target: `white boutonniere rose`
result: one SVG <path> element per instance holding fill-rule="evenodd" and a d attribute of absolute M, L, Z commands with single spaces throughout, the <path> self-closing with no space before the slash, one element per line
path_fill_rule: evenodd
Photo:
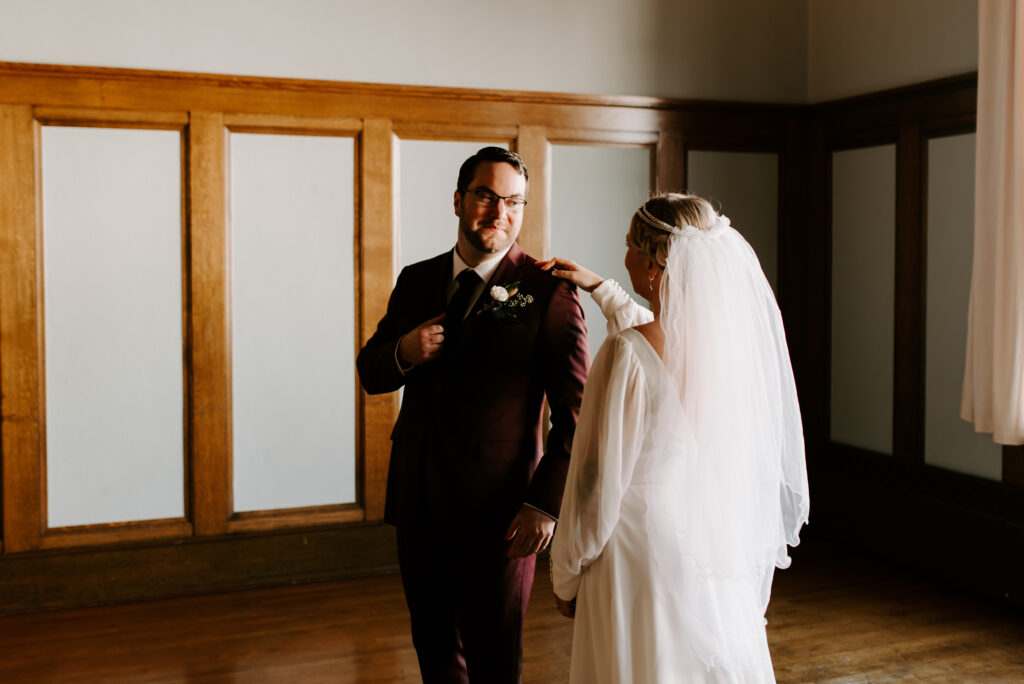
<path fill-rule="evenodd" d="M 477 315 L 488 315 L 497 320 L 509 322 L 518 322 L 518 315 L 521 309 L 534 301 L 533 296 L 519 292 L 519 281 L 503 285 L 493 286 L 490 290 L 491 301 L 487 302 Z"/>

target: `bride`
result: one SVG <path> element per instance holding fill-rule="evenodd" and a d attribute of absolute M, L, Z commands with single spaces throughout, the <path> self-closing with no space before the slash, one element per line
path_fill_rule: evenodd
<path fill-rule="evenodd" d="M 634 290 L 650 302 L 650 310 L 637 305 L 620 287 L 565 259 L 553 258 L 540 266 L 590 292 L 608 319 L 609 335 L 596 357 L 586 385 L 561 511 L 551 551 L 553 585 L 560 611 L 575 619 L 571 682 L 774 682 L 764 621 L 774 569 L 789 566 L 788 546 L 795 546 L 808 514 L 808 491 L 799 408 L 780 313 L 752 248 L 706 200 L 691 195 L 667 194 L 650 199 L 634 214 L 628 231 L 625 263 Z"/>

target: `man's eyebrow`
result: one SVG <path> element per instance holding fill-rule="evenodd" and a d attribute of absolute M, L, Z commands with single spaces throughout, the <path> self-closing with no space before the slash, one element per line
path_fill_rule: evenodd
<path fill-rule="evenodd" d="M 474 190 L 483 190 L 500 197 L 504 197 L 498 193 L 488 186 L 481 185 L 470 189 L 467 189 L 467 191 Z M 520 193 L 515 194 L 507 197 L 508 198 L 524 199 L 524 195 Z"/>

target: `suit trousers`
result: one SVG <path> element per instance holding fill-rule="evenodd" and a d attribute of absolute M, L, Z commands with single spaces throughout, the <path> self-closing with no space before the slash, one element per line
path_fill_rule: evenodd
<path fill-rule="evenodd" d="M 412 635 L 424 684 L 517 684 L 521 681 L 523 624 L 535 573 L 536 556 L 512 560 L 505 556 L 509 544 L 502 539 L 504 530 L 498 531 L 495 539 L 452 535 L 446 525 L 429 526 L 415 524 L 400 526 L 397 531 L 397 548 L 403 586 L 410 613 Z"/>

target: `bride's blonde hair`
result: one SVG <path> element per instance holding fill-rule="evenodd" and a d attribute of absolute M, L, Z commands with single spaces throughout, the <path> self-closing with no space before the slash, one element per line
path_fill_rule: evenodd
<path fill-rule="evenodd" d="M 677 193 L 666 193 L 651 198 L 642 206 L 650 215 L 669 226 L 680 227 L 689 225 L 699 230 L 708 230 L 717 223 L 718 215 L 710 202 L 700 196 Z M 627 237 L 628 243 L 643 254 L 655 260 L 660 267 L 665 268 L 668 253 L 668 241 L 671 233 L 651 225 L 640 217 L 639 213 L 635 213 L 631 221 Z"/>

